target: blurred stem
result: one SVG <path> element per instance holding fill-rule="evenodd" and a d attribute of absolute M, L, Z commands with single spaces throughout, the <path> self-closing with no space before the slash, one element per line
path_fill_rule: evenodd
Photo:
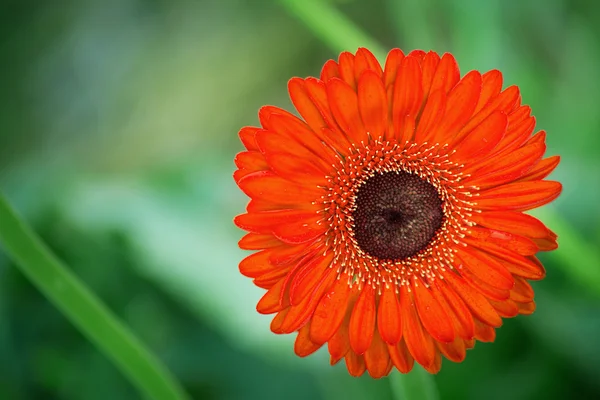
<path fill-rule="evenodd" d="M 0 194 L 0 244 L 30 281 L 92 342 L 107 355 L 122 372 L 147 398 L 159 400 L 183 400 L 189 398 L 180 385 L 163 365 L 143 345 L 107 308 L 93 293 L 55 257 L 38 237 L 26 224 L 19 219 L 6 200 Z"/>
<path fill-rule="evenodd" d="M 438 400 L 439 396 L 433 376 L 417 364 L 410 373 L 404 374 L 394 371 L 389 378 L 394 397 L 401 400 Z"/>
<path fill-rule="evenodd" d="M 288 11 L 299 19 L 322 41 L 330 47 L 334 52 L 349 51 L 355 52 L 358 47 L 366 47 L 381 61 L 383 61 L 387 52 L 374 40 L 362 31 L 351 21 L 341 13 L 326 0 L 279 0 L 280 3 L 288 9 Z"/>

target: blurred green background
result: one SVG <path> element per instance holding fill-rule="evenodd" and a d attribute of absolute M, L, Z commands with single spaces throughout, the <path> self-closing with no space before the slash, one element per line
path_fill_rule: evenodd
<path fill-rule="evenodd" d="M 243 210 L 246 200 L 232 180 L 233 156 L 242 149 L 236 134 L 241 125 L 257 125 L 257 108 L 267 103 L 290 109 L 285 83 L 291 76 L 317 76 L 323 63 L 338 54 L 279 2 L 254 0 L 184 1 L 153 0 L 61 1 L 5 0 L 0 7 L 0 188 L 27 221 L 90 288 L 97 293 L 174 372 L 195 399 L 385 399 L 393 397 L 388 379 L 350 378 L 342 364 L 330 368 L 325 348 L 304 360 L 293 355 L 293 337 L 272 335 L 269 330 L 270 318 L 255 313 L 255 304 L 263 292 L 238 273 L 237 264 L 244 255 L 236 246 L 242 234 L 230 221 Z M 552 178 L 564 182 L 563 196 L 539 215 L 560 235 L 560 250 L 543 256 L 549 278 L 534 284 L 538 309 L 534 315 L 505 321 L 494 344 L 477 344 L 461 365 L 446 361 L 436 379 L 441 399 L 600 399 L 600 287 L 598 257 L 600 242 L 600 44 L 600 2 L 582 0 L 480 1 L 422 0 L 322 0 L 344 14 L 387 49 L 394 47 L 454 52 L 462 71 L 502 69 L 506 85 L 518 84 L 538 120 L 537 128 L 548 130 L 548 154 L 560 154 L 564 159 Z M 132 386 L 25 278 L 5 256 L 0 253 L 0 399 L 93 400 L 140 398 Z"/>

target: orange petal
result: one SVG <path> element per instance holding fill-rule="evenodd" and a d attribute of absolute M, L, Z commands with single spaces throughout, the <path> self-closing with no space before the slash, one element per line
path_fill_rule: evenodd
<path fill-rule="evenodd" d="M 502 301 L 498 301 L 489 299 L 490 303 L 502 318 L 511 318 L 517 316 L 519 312 L 518 308 L 515 302 L 509 299 Z"/>
<path fill-rule="evenodd" d="M 508 184 L 480 192 L 480 196 L 476 200 L 477 207 L 482 210 L 495 210 L 524 211 L 541 206 L 550 202 L 556 198 L 562 192 L 562 186 L 559 182 L 551 181 L 533 181 L 531 182 L 517 182 Z"/>
<path fill-rule="evenodd" d="M 312 341 L 316 343 L 325 343 L 336 333 L 343 322 L 349 300 L 350 290 L 349 285 L 344 281 L 338 279 L 330 289 L 321 299 L 315 310 L 312 320 L 311 329 L 310 333 Z"/>
<path fill-rule="evenodd" d="M 445 113 L 446 105 L 446 94 L 441 90 L 436 90 L 434 93 L 433 91 L 427 100 L 420 118 L 418 124 L 415 136 L 415 141 L 419 143 L 428 142 L 432 140 L 435 129 L 442 119 Z"/>
<path fill-rule="evenodd" d="M 560 161 L 560 156 L 553 156 L 542 160 L 537 164 L 526 174 L 519 179 L 519 181 L 531 181 L 540 180 L 546 178 L 558 165 Z"/>
<path fill-rule="evenodd" d="M 291 138 L 305 147 L 313 153 L 311 158 L 299 156 L 301 158 L 310 159 L 315 163 L 320 165 L 324 171 L 328 171 L 329 167 L 336 159 L 333 152 L 323 145 L 320 137 L 303 122 L 295 116 L 285 116 L 276 114 L 271 116 L 269 121 L 274 131 L 281 133 Z M 287 150 L 283 153 L 289 153 Z"/>
<path fill-rule="evenodd" d="M 412 293 L 408 289 L 404 284 L 400 289 L 400 302 L 403 324 L 403 338 L 414 359 L 420 364 L 424 366 L 430 366 L 435 360 L 435 350 L 433 340 L 429 334 L 424 329 L 419 319 Z"/>
<path fill-rule="evenodd" d="M 482 88 L 480 97 L 477 105 L 474 112 L 475 113 L 479 112 L 490 100 L 495 97 L 500 93 L 502 86 L 503 79 L 500 71 L 496 70 L 490 70 L 482 75 Z"/>
<path fill-rule="evenodd" d="M 418 59 L 419 61 L 419 63 L 421 63 L 426 54 L 425 51 L 418 49 L 414 49 L 416 50 L 412 50 L 407 56 L 412 56 Z"/>
<path fill-rule="evenodd" d="M 319 111 L 326 124 L 326 126 L 340 136 L 342 136 L 340 129 L 332 114 L 327 95 L 327 86 L 323 81 L 310 77 L 305 80 L 305 87 L 311 99 Z"/>
<path fill-rule="evenodd" d="M 530 284 L 524 279 L 518 276 L 513 277 L 515 281 L 515 285 L 511 293 L 510 298 L 516 302 L 528 303 L 532 301 L 534 297 L 534 292 Z"/>
<path fill-rule="evenodd" d="M 391 362 L 387 346 L 380 336 L 377 330 L 375 330 L 370 346 L 364 355 L 365 363 L 368 372 L 371 377 L 377 379 L 387 375 L 389 370 L 389 366 Z"/>
<path fill-rule="evenodd" d="M 310 159 L 314 159 L 315 155 L 307 147 L 293 139 L 281 133 L 271 131 L 261 130 L 256 133 L 256 141 L 260 150 L 263 154 L 276 153 L 282 153 L 291 154 L 301 158 Z M 323 161 L 319 161 L 319 164 L 323 164 Z"/>
<path fill-rule="evenodd" d="M 383 81 L 386 88 L 393 84 L 396 79 L 398 69 L 402 60 L 405 56 L 401 50 L 396 48 L 391 50 L 388 54 L 386 60 L 383 76 Z"/>
<path fill-rule="evenodd" d="M 519 111 L 508 114 L 508 127 L 503 137 L 496 147 L 486 156 L 477 161 L 475 160 L 464 169 L 464 173 L 470 173 L 479 169 L 482 168 L 494 167 L 498 161 L 511 154 L 517 149 L 523 146 L 534 127 L 535 123 L 535 118 L 531 117 L 524 121 L 520 122 L 514 122 L 514 115 L 519 115 Z"/>
<path fill-rule="evenodd" d="M 254 151 L 248 151 L 246 152 L 242 152 L 237 154 L 234 159 L 234 162 L 239 169 L 243 170 L 244 174 L 236 176 L 236 181 L 239 181 L 242 177 L 251 173 L 259 171 L 268 170 L 269 168 L 264 156 L 260 152 Z"/>
<path fill-rule="evenodd" d="M 511 112 L 509 114 L 509 122 L 510 128 L 508 129 L 512 129 L 515 127 L 512 125 L 517 125 L 522 122 L 534 117 L 531 117 L 531 107 L 526 105 L 524 106 L 520 106 L 516 108 Z"/>
<path fill-rule="evenodd" d="M 256 133 L 260 128 L 255 127 L 247 127 L 243 127 L 239 132 L 239 137 L 241 141 L 248 151 L 258 151 L 258 146 L 256 142 L 255 137 Z"/>
<path fill-rule="evenodd" d="M 339 68 L 340 78 L 344 81 L 354 90 L 356 89 L 356 82 L 354 70 L 354 54 L 345 51 L 340 54 L 338 61 Z"/>
<path fill-rule="evenodd" d="M 273 287 L 281 278 L 286 277 L 289 273 L 292 267 L 285 267 L 285 266 L 270 271 L 266 273 L 261 275 L 253 280 L 253 283 L 257 286 L 267 290 Z"/>
<path fill-rule="evenodd" d="M 234 180 L 236 183 L 240 181 L 241 179 L 250 174 L 256 172 L 256 171 L 249 170 L 245 169 L 239 169 L 235 171 L 234 170 L 233 176 Z"/>
<path fill-rule="evenodd" d="M 503 91 L 497 96 L 492 98 L 480 111 L 476 113 L 462 129 L 458 136 L 461 137 L 467 132 L 469 132 L 490 116 L 494 112 L 499 111 L 508 114 L 512 110 L 519 100 L 520 96 L 518 87 L 512 86 Z"/>
<path fill-rule="evenodd" d="M 290 333 L 295 331 L 302 327 L 310 317 L 323 294 L 327 290 L 328 290 L 336 276 L 335 270 L 331 269 L 322 277 L 320 282 L 316 286 L 313 291 L 306 296 L 301 302 L 296 305 L 292 305 L 281 326 L 281 331 L 284 333 Z"/>
<path fill-rule="evenodd" d="M 494 327 L 488 325 L 476 319 L 475 322 L 475 338 L 482 342 L 493 342 L 496 337 L 496 332 Z"/>
<path fill-rule="evenodd" d="M 272 287 L 265 293 L 258 303 L 256 308 L 259 313 L 264 314 L 271 314 L 280 311 L 289 306 L 289 302 L 281 300 L 283 299 L 282 293 L 285 289 L 284 285 L 286 282 L 286 278 L 281 279 Z"/>
<path fill-rule="evenodd" d="M 281 246 L 277 248 L 274 248 L 269 257 L 269 261 L 274 265 L 279 266 L 289 263 L 293 263 L 297 264 L 297 262 L 300 258 L 305 257 L 308 259 L 312 259 L 319 251 L 312 250 L 314 251 L 308 253 L 307 249 L 310 244 L 303 243 L 305 244 L 287 245 Z"/>
<path fill-rule="evenodd" d="M 363 142 L 367 143 L 368 138 L 358 110 L 358 102 L 357 95 L 351 87 L 345 82 L 337 78 L 333 78 L 327 82 L 327 94 L 332 113 L 340 127 L 347 135 L 353 143 L 359 143 Z"/>
<path fill-rule="evenodd" d="M 384 138 L 387 141 L 391 141 L 396 140 L 396 132 L 394 128 L 394 124 L 393 111 L 392 107 L 393 99 L 394 86 L 393 84 L 386 88 L 386 95 L 388 107 L 388 124 L 386 132 Z"/>
<path fill-rule="evenodd" d="M 242 191 L 251 198 L 258 198 L 275 203 L 282 204 L 311 203 L 319 199 L 324 194 L 323 190 L 315 187 L 305 186 L 294 183 L 280 177 L 269 171 L 260 171 L 251 174 L 241 179 L 238 184 Z"/>
<path fill-rule="evenodd" d="M 394 85 L 392 101 L 392 113 L 394 129 L 399 133 L 402 120 L 407 114 L 415 117 L 421 106 L 423 95 L 423 89 L 421 83 L 421 69 L 418 60 L 412 56 L 407 56 L 402 61 L 398 70 L 398 75 Z"/>
<path fill-rule="evenodd" d="M 407 373 L 411 371 L 414 364 L 414 360 L 408 349 L 403 339 L 396 345 L 388 345 L 388 349 L 390 357 L 395 367 L 402 373 Z"/>
<path fill-rule="evenodd" d="M 283 153 L 268 153 L 265 157 L 268 164 L 275 173 L 280 176 L 293 182 L 310 186 L 324 186 L 328 184 L 325 172 L 315 164 L 313 160 L 306 159 Z"/>
<path fill-rule="evenodd" d="M 277 284 L 279 280 L 284 279 L 280 293 L 280 298 L 279 302 L 286 307 L 290 304 L 289 299 L 289 284 L 302 264 L 303 260 L 296 262 L 291 266 L 282 265 L 274 265 L 276 267 L 254 279 L 254 283 L 258 286 L 270 289 Z M 274 255 L 271 255 L 270 260 L 271 264 L 274 264 L 271 259 Z M 312 254 L 305 257 L 314 257 L 314 255 Z"/>
<path fill-rule="evenodd" d="M 436 374 L 440 371 L 441 367 L 442 360 L 439 351 L 436 350 L 434 360 L 432 364 L 426 367 L 424 367 L 425 370 L 431 374 Z"/>
<path fill-rule="evenodd" d="M 395 287 L 392 284 L 390 287 L 384 288 L 379 300 L 377 319 L 378 329 L 383 340 L 389 344 L 394 345 L 398 343 L 402 335 L 402 327 L 400 311 L 397 295 L 395 291 Z"/>
<path fill-rule="evenodd" d="M 519 314 L 526 315 L 530 315 L 535 311 L 536 305 L 534 301 L 530 301 L 532 302 L 524 303 L 516 303 L 519 310 Z"/>
<path fill-rule="evenodd" d="M 313 101 L 306 87 L 304 79 L 299 78 L 291 78 L 288 83 L 288 91 L 292 102 L 302 117 L 314 132 L 318 133 L 320 129 L 327 126 L 327 125 L 319 109 Z"/>
<path fill-rule="evenodd" d="M 515 252 L 493 243 L 485 242 L 479 242 L 478 244 L 479 248 L 489 253 L 502 261 L 507 270 L 513 274 L 531 280 L 539 280 L 545 278 L 545 270 L 542 264 L 533 257 L 525 257 Z"/>
<path fill-rule="evenodd" d="M 448 343 L 454 341 L 454 329 L 447 314 L 436 299 L 432 294 L 432 290 L 427 288 L 421 279 L 415 277 L 412 283 L 412 287 L 414 291 L 414 297 L 418 314 L 422 324 L 432 337 L 438 341 Z"/>
<path fill-rule="evenodd" d="M 462 266 L 470 271 L 479 279 L 489 285 L 500 289 L 509 290 L 514 286 L 514 282 L 512 276 L 501 263 L 482 252 L 472 247 L 468 246 L 457 249 L 457 256 L 462 262 Z"/>
<path fill-rule="evenodd" d="M 475 289 L 482 294 L 488 299 L 500 300 L 500 301 L 509 299 L 510 295 L 509 290 L 505 289 L 500 289 L 486 283 L 480 279 L 469 270 L 463 267 L 460 271 L 462 276 L 467 283 Z"/>
<path fill-rule="evenodd" d="M 432 81 L 430 91 L 432 93 L 437 90 L 441 90 L 445 93 L 447 93 L 460 81 L 460 73 L 458 65 L 453 55 L 449 53 L 445 53 L 441 58 Z"/>
<path fill-rule="evenodd" d="M 508 126 L 507 131 L 503 139 L 494 150 L 495 153 L 501 153 L 508 154 L 512 151 L 524 145 L 530 135 L 535 127 L 536 121 L 534 117 L 528 117 L 521 121 L 517 122 L 514 121 L 514 115 L 520 115 L 520 112 L 512 112 L 508 117 Z M 528 110 L 529 110 L 529 107 L 520 107 Z"/>
<path fill-rule="evenodd" d="M 394 366 L 393 362 L 392 361 L 390 357 L 388 364 L 388 367 L 386 373 L 383 375 L 385 376 L 389 375 L 392 370 Z"/>
<path fill-rule="evenodd" d="M 507 232 L 490 229 L 486 228 L 472 227 L 469 232 L 470 237 L 465 237 L 465 242 L 472 244 L 476 247 L 479 247 L 482 242 L 494 243 L 508 250 L 514 251 L 522 255 L 532 255 L 536 254 L 538 249 L 536 244 L 532 240 L 525 237 Z"/>
<path fill-rule="evenodd" d="M 388 109 L 385 89 L 380 77 L 374 72 L 369 70 L 362 74 L 358 83 L 358 106 L 366 131 L 369 132 L 373 139 L 377 139 L 382 138 L 387 128 L 387 119 Z"/>
<path fill-rule="evenodd" d="M 432 132 L 433 141 L 437 143 L 460 142 L 465 135 L 457 135 L 461 128 L 468 122 L 472 115 L 480 95 L 481 89 L 481 74 L 476 71 L 471 71 L 463 77 L 457 85 L 448 93 L 445 114 L 440 124 Z"/>
<path fill-rule="evenodd" d="M 329 339 L 328 344 L 328 349 L 331 357 L 330 361 L 332 365 L 336 364 L 340 360 L 350 351 L 350 344 L 348 334 L 348 328 L 347 323 L 343 323 L 338 329 L 334 335 Z"/>
<path fill-rule="evenodd" d="M 433 51 L 429 51 L 424 57 L 421 63 L 422 73 L 422 83 L 423 87 L 424 99 L 426 99 L 429 97 L 430 91 L 434 76 L 440 61 L 440 57 L 437 53 Z M 445 94 L 446 92 L 441 91 Z"/>
<path fill-rule="evenodd" d="M 533 240 L 538 247 L 539 251 L 550 251 L 554 250 L 558 248 L 557 238 L 554 234 L 554 236 L 549 235 L 548 237 L 537 239 L 533 239 Z"/>
<path fill-rule="evenodd" d="M 542 130 L 538 132 L 528 139 L 525 143 L 525 145 L 528 145 L 536 143 L 545 143 L 546 139 L 546 132 Z"/>
<path fill-rule="evenodd" d="M 270 234 L 262 234 L 254 233 L 250 232 L 243 237 L 238 243 L 239 249 L 248 250 L 260 250 L 274 247 L 278 246 L 283 243 L 277 239 Z"/>
<path fill-rule="evenodd" d="M 272 332 L 277 334 L 281 334 L 283 333 L 281 329 L 282 324 L 290 309 L 289 307 L 277 313 L 275 317 L 273 319 L 270 325 L 270 328 Z"/>
<path fill-rule="evenodd" d="M 345 358 L 346 365 L 350 375 L 356 377 L 360 376 L 366 371 L 366 366 L 363 355 L 358 355 L 351 350 L 346 353 Z"/>
<path fill-rule="evenodd" d="M 328 145 L 338 153 L 342 155 L 348 154 L 352 152 L 352 146 L 345 135 L 341 133 L 337 133 L 327 128 L 322 129 L 324 143 Z"/>
<path fill-rule="evenodd" d="M 274 226 L 272 230 L 273 235 L 282 241 L 288 244 L 299 244 L 311 242 L 325 234 L 327 228 L 323 225 L 319 225 L 318 222 L 321 217 L 320 216 L 313 219 L 300 221 L 296 221 L 291 223 Z"/>
<path fill-rule="evenodd" d="M 498 327 L 502 325 L 502 320 L 484 296 L 475 289 L 466 283 L 463 278 L 460 277 L 451 271 L 446 271 L 444 276 L 447 281 L 471 310 L 474 315 L 478 318 L 492 326 Z"/>
<path fill-rule="evenodd" d="M 465 346 L 467 350 L 470 349 L 474 348 L 476 341 L 475 338 L 468 340 L 465 340 Z"/>
<path fill-rule="evenodd" d="M 269 258 L 274 251 L 280 247 L 277 248 L 264 250 L 253 254 L 247 257 L 240 262 L 239 267 L 241 273 L 245 276 L 253 278 L 261 275 L 274 269 L 274 265 L 270 262 Z"/>
<path fill-rule="evenodd" d="M 416 122 L 415 117 L 411 115 L 407 115 L 400 121 L 400 125 L 396 126 L 397 138 L 397 142 L 402 143 L 410 142 L 413 140 L 415 129 Z"/>
<path fill-rule="evenodd" d="M 293 114 L 276 106 L 268 105 L 261 107 L 258 114 L 261 125 L 263 126 L 264 130 L 277 131 L 276 129 L 273 129 L 271 122 L 271 118 L 276 115 L 293 118 L 297 118 Z"/>
<path fill-rule="evenodd" d="M 449 288 L 446 282 L 441 279 L 436 279 L 432 282 L 436 289 L 431 293 L 437 298 L 439 303 L 443 306 L 445 306 L 446 312 L 449 316 L 454 324 L 456 334 L 461 338 L 465 340 L 469 340 L 473 338 L 474 334 L 474 325 L 471 312 L 463 301 L 453 289 Z"/>
<path fill-rule="evenodd" d="M 471 217 L 472 221 L 487 228 L 524 236 L 531 238 L 545 238 L 548 234 L 548 228 L 540 221 L 534 217 L 520 212 L 502 211 L 486 211 L 488 212 L 476 213 Z"/>
<path fill-rule="evenodd" d="M 340 77 L 339 68 L 337 63 L 333 60 L 328 60 L 324 65 L 321 72 L 320 76 L 320 80 L 324 82 L 326 82 L 330 79 L 335 77 L 338 78 Z"/>
<path fill-rule="evenodd" d="M 373 287 L 367 284 L 363 288 L 354 307 L 349 323 L 349 337 L 351 347 L 356 354 L 363 354 L 368 349 L 372 341 L 375 324 L 376 314 L 375 296 Z"/>
<path fill-rule="evenodd" d="M 323 345 L 312 342 L 309 334 L 310 328 L 310 322 L 300 329 L 296 338 L 294 346 L 294 353 L 300 357 L 305 357 L 313 353 L 319 349 Z"/>
<path fill-rule="evenodd" d="M 500 154 L 499 157 L 494 157 L 494 163 L 478 170 L 474 177 L 466 179 L 464 184 L 467 185 L 477 186 L 481 188 L 501 185 L 517 179 L 522 176 L 527 172 L 539 161 L 546 149 L 545 143 L 540 143 L 520 148 L 507 154 Z"/>
<path fill-rule="evenodd" d="M 502 112 L 494 112 L 480 124 L 471 131 L 465 134 L 464 138 L 456 146 L 456 153 L 452 155 L 453 161 L 460 164 L 465 163 L 468 161 L 489 153 L 500 141 L 505 133 L 508 122 L 506 114 Z"/>
<path fill-rule="evenodd" d="M 464 340 L 460 338 L 456 338 L 452 343 L 444 343 L 436 342 L 436 345 L 442 354 L 448 359 L 454 362 L 461 362 L 465 359 L 466 355 L 466 349 Z"/>
<path fill-rule="evenodd" d="M 315 212 L 306 210 L 284 209 L 286 210 L 279 210 L 242 214 L 235 217 L 233 222 L 240 228 L 249 231 L 257 233 L 267 234 L 272 232 L 273 228 L 279 225 L 296 223 L 297 222 L 304 223 L 313 220 L 318 219 L 319 215 Z"/>
<path fill-rule="evenodd" d="M 325 278 L 332 269 L 331 264 L 333 257 L 333 253 L 328 253 L 325 255 L 319 255 L 308 262 L 303 266 L 299 268 L 298 272 L 292 281 L 290 288 L 290 301 L 292 305 L 299 304 L 312 293 L 315 289 Z"/>
<path fill-rule="evenodd" d="M 356 81 L 359 82 L 361 77 L 365 71 L 370 71 L 374 72 L 377 76 L 379 81 L 381 82 L 382 73 L 383 73 L 382 69 L 379 63 L 375 57 L 368 49 L 364 48 L 358 48 L 354 61 L 355 75 Z"/>

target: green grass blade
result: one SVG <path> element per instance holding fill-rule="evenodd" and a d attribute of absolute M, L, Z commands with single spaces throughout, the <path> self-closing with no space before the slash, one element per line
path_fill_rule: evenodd
<path fill-rule="evenodd" d="M 393 393 L 396 398 L 400 400 L 438 400 L 439 396 L 433 376 L 418 365 L 415 366 L 411 372 L 407 374 L 402 374 L 396 371 L 391 374 L 389 378 Z"/>
<path fill-rule="evenodd" d="M 281 4 L 285 6 L 291 14 L 295 16 L 303 22 L 319 39 L 330 47 L 334 52 L 349 51 L 355 52 L 358 47 L 366 47 L 381 61 L 383 61 L 387 52 L 374 40 L 355 26 L 351 21 L 325 0 L 279 0 Z"/>
<path fill-rule="evenodd" d="M 20 220 L 5 199 L 0 194 L 0 244 L 30 281 L 95 345 L 106 354 L 139 391 L 148 398 L 159 400 L 183 400 L 189 398 L 180 385 L 163 365 L 142 344 L 107 308 L 93 293 L 55 257 L 32 230 Z"/>

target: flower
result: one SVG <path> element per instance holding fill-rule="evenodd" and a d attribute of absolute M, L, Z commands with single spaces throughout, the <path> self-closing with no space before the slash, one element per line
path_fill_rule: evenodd
<path fill-rule="evenodd" d="M 370 51 L 360 48 L 355 55 L 345 52 L 324 65 L 320 78 L 292 78 L 287 89 L 301 119 L 277 107 L 265 106 L 259 112 L 261 127 L 245 127 L 238 133 L 247 151 L 237 154 L 234 180 L 250 199 L 246 213 L 235 217 L 235 225 L 249 232 L 238 243 L 243 250 L 259 250 L 241 261 L 239 271 L 267 291 L 257 304 L 258 313 L 275 314 L 270 329 L 277 334 L 297 333 L 294 351 L 303 358 L 327 343 L 332 366 L 344 358 L 349 374 L 359 377 L 366 371 L 375 378 L 386 376 L 394 367 L 404 374 L 411 370 L 415 360 L 431 373 L 439 372 L 442 356 L 459 363 L 476 341 L 489 342 L 495 340 L 495 329 L 503 324 L 501 319 L 534 312 L 533 291 L 528 281 L 542 279 L 546 273 L 535 253 L 557 248 L 556 235 L 537 219 L 524 212 L 553 201 L 561 192 L 561 183 L 543 179 L 557 167 L 559 156 L 542 158 L 546 150 L 544 130 L 533 134 L 535 123 L 529 106 L 522 105 L 519 90 L 515 85 L 502 90 L 502 74 L 496 70 L 466 73 L 462 78 L 453 55 L 415 50 L 406 55 L 399 49 L 390 50 L 383 70 Z"/>

